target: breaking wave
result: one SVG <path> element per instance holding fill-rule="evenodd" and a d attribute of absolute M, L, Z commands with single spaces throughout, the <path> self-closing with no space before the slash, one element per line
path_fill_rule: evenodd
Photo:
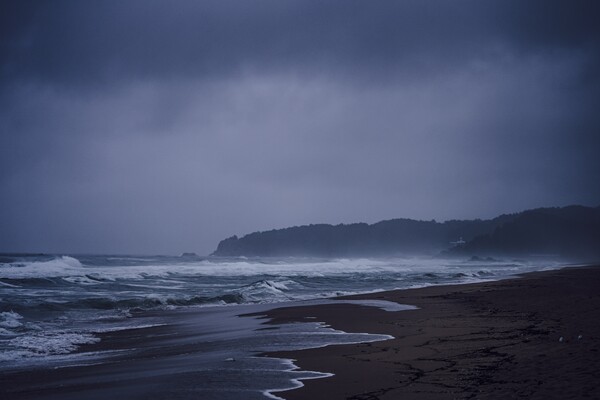
<path fill-rule="evenodd" d="M 281 302 L 440 284 L 461 283 L 502 278 L 511 274 L 555 267 L 559 264 L 536 265 L 520 262 L 484 261 L 480 262 L 431 259 L 247 259 L 212 259 L 189 257 L 69 256 L 53 256 L 0 257 L 0 352 L 5 360 L 65 354 L 73 351 L 81 345 L 96 342 L 94 326 L 111 320 L 121 323 L 131 317 L 131 313 L 159 309 Z"/>
<path fill-rule="evenodd" d="M 22 279 L 51 278 L 75 275 L 81 274 L 82 265 L 78 259 L 68 256 L 62 256 L 46 261 L 15 262 L 0 264 L 0 278 L 9 279 Z"/>

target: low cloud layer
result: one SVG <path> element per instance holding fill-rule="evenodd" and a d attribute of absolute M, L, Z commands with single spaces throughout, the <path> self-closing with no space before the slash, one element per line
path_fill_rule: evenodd
<path fill-rule="evenodd" d="M 327 2 L 234 1 L 196 2 L 15 2 L 2 4 L 0 63 L 0 251 L 147 253 L 211 252 L 222 237 L 277 227 L 318 222 L 370 222 L 397 217 L 436 219 L 490 217 L 500 213 L 547 205 L 600 204 L 598 148 L 600 144 L 599 30 L 593 18 L 599 12 L 594 2 L 571 3 L 567 10 L 558 2 Z"/>

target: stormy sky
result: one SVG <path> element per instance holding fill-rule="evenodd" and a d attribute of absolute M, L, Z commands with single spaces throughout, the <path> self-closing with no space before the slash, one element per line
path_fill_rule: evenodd
<path fill-rule="evenodd" d="M 218 0 L 214 1 L 0 1 L 0 251 L 15 252 L 177 254 L 184 251 L 211 253 L 221 238 L 260 230 L 312 223 L 372 222 L 399 217 L 423 219 L 484 218 L 535 207 L 577 204 L 600 206 L 600 23 L 599 1 L 353 1 Z"/>

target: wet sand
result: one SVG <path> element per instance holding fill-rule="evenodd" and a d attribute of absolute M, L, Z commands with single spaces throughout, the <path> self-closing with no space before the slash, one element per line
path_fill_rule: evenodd
<path fill-rule="evenodd" d="M 571 267 L 561 270 L 528 274 L 520 278 L 486 283 L 424 288 L 345 297 L 355 299 L 377 299 L 415 305 L 420 309 L 411 311 L 389 312 L 369 307 L 335 304 L 325 306 L 284 308 L 268 312 L 274 323 L 323 320 L 334 328 L 348 332 L 367 332 L 393 335 L 396 339 L 378 342 L 269 354 L 273 356 L 295 359 L 301 369 L 335 373 L 331 378 L 304 381 L 304 387 L 274 394 L 285 399 L 503 399 L 511 398 L 558 399 L 598 398 L 600 391 L 600 267 Z"/>

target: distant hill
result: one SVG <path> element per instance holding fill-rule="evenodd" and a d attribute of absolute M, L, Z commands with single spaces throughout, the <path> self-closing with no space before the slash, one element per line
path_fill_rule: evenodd
<path fill-rule="evenodd" d="M 450 221 L 443 223 L 432 221 L 419 221 L 407 219 L 393 219 L 372 224 L 360 223 L 335 225 L 322 224 L 308 225 L 248 234 L 241 238 L 234 236 L 220 242 L 213 255 L 228 256 L 350 256 L 436 253 L 448 247 L 450 242 L 461 237 L 471 239 L 481 234 L 490 232 L 495 228 L 494 221 Z"/>
<path fill-rule="evenodd" d="M 543 208 L 525 211 L 515 215 L 515 217 L 496 227 L 493 232 L 475 237 L 462 246 L 450 250 L 449 254 L 482 255 L 501 255 L 505 254 L 526 256 L 537 255 L 555 255 L 582 259 L 587 258 L 598 258 L 600 254 L 600 207 L 594 208 L 578 206 L 571 206 L 562 208 Z"/>
<path fill-rule="evenodd" d="M 507 254 L 522 255 L 543 254 L 595 256 L 600 254 L 600 207 L 569 206 L 562 208 L 543 208 L 505 215 L 489 220 L 453 220 L 444 222 L 397 219 L 383 221 L 373 224 L 360 223 L 332 225 L 326 224 L 316 224 L 252 233 L 239 238 L 234 236 L 221 241 L 213 255 L 218 256 L 304 256 L 337 257 L 409 255 L 434 255 L 443 252 L 447 255 L 498 255 Z M 467 243 L 455 247 L 449 243 L 461 238 Z"/>

